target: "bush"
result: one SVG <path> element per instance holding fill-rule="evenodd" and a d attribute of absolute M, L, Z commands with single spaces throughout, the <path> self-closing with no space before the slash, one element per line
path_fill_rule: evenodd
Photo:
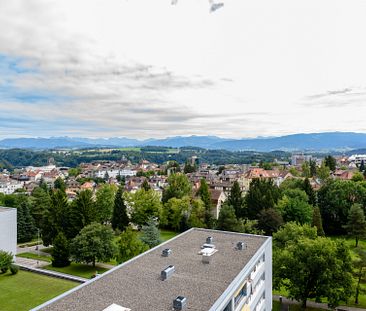
<path fill-rule="evenodd" d="M 19 270 L 19 266 L 15 265 L 16 264 L 11 264 L 10 267 L 10 271 L 12 275 L 13 275 L 17 274 Z"/>
<path fill-rule="evenodd" d="M 10 267 L 13 262 L 13 255 L 10 253 L 3 251 L 0 250 L 0 269 L 2 273 L 6 273 Z"/>

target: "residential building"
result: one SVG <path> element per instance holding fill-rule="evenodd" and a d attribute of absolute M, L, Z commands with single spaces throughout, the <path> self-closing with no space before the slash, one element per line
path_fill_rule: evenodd
<path fill-rule="evenodd" d="M 17 208 L 12 208 L 0 207 L 0 249 L 7 252 L 11 252 L 14 256 L 16 255 L 17 237 Z"/>
<path fill-rule="evenodd" d="M 297 154 L 293 154 L 291 158 L 291 164 L 294 166 L 300 166 L 304 163 L 306 162 L 310 162 L 311 159 L 312 161 L 312 157 L 311 155 Z"/>
<path fill-rule="evenodd" d="M 85 283 L 47 302 L 33 310 L 55 311 L 62 310 L 85 311 L 121 310 L 142 311 L 150 310 L 159 311 L 182 310 L 211 311 L 229 311 L 248 310 L 259 311 L 272 310 L 272 238 L 262 236 L 193 228 L 172 239 L 116 267 L 100 276 Z"/>
<path fill-rule="evenodd" d="M 360 165 L 363 160 L 366 166 L 366 154 L 354 154 L 356 155 L 351 155 L 348 159 L 349 162 L 352 163 L 357 164 L 355 165 Z"/>
<path fill-rule="evenodd" d="M 227 200 L 227 197 L 224 191 L 215 189 L 209 189 L 211 196 L 212 210 L 212 214 L 215 219 L 218 219 L 223 203 Z"/>

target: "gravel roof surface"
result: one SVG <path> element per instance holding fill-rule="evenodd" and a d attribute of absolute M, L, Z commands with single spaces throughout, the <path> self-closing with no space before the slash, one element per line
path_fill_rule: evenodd
<path fill-rule="evenodd" d="M 101 311 L 113 303 L 135 311 L 144 311 L 151 310 L 162 311 L 172 310 L 173 300 L 178 296 L 186 296 L 188 310 L 198 310 L 207 311 L 215 302 L 268 238 L 250 235 L 202 229 L 192 229 L 178 236 L 172 240 L 119 267 L 115 270 L 105 275 L 45 307 L 41 310 Z M 213 243 L 218 251 L 212 256 L 210 265 L 202 263 L 202 255 L 197 255 L 208 236 L 213 236 Z M 169 265 L 175 265 L 175 271 L 172 277 L 162 282 L 160 272 Z M 237 241 L 245 241 L 248 249 L 241 251 L 235 250 Z M 170 248 L 173 253 L 168 257 L 161 257 L 161 251 L 166 248 Z"/>

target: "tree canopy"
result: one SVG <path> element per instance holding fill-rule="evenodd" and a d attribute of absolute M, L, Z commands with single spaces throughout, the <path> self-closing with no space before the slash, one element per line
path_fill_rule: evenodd
<path fill-rule="evenodd" d="M 81 230 L 79 234 L 75 237 L 71 243 L 70 247 L 71 251 L 71 256 L 74 261 L 79 262 L 92 263 L 94 268 L 97 260 L 102 261 L 108 261 L 114 257 L 116 253 L 116 247 L 114 243 L 114 235 L 113 230 L 105 226 L 98 223 L 92 223 Z"/>
<path fill-rule="evenodd" d="M 346 301 L 350 296 L 352 292 L 352 267 L 350 251 L 343 241 L 335 241 L 328 238 L 320 237 L 316 237 L 316 228 L 312 228 L 306 225 L 300 226 L 292 223 L 274 234 L 273 272 L 274 288 L 280 288 L 282 285 L 288 292 L 288 297 L 293 298 L 302 302 L 302 307 L 305 308 L 308 298 L 314 298 L 319 301 L 323 298 L 327 298 L 330 306 L 334 307 L 338 305 L 340 301 Z M 294 232 L 289 231 L 289 229 L 295 229 L 296 238 L 294 238 Z M 286 240 L 284 244 L 284 237 L 289 234 Z"/>

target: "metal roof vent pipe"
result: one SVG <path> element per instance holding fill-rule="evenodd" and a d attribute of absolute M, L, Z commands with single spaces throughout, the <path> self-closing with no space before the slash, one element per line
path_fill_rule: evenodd
<path fill-rule="evenodd" d="M 210 236 L 206 238 L 206 243 L 209 244 L 213 244 L 213 237 Z"/>
<path fill-rule="evenodd" d="M 202 256 L 202 263 L 206 264 L 210 264 L 212 256 L 209 254 L 205 254 L 205 252 Z"/>
<path fill-rule="evenodd" d="M 169 265 L 168 267 L 161 271 L 161 280 L 163 280 L 163 281 L 168 279 L 169 278 L 173 275 L 175 271 L 175 267 L 173 265 Z"/>
<path fill-rule="evenodd" d="M 180 310 L 185 310 L 187 307 L 187 298 L 182 296 L 178 296 L 177 298 L 173 300 L 173 309 L 177 311 Z"/>
<path fill-rule="evenodd" d="M 169 257 L 171 255 L 172 251 L 171 249 L 167 248 L 168 249 L 164 249 L 162 252 L 162 256 L 165 257 Z"/>
<path fill-rule="evenodd" d="M 247 246 L 245 242 L 238 242 L 237 245 L 236 249 L 239 250 L 243 250 L 247 248 Z"/>

